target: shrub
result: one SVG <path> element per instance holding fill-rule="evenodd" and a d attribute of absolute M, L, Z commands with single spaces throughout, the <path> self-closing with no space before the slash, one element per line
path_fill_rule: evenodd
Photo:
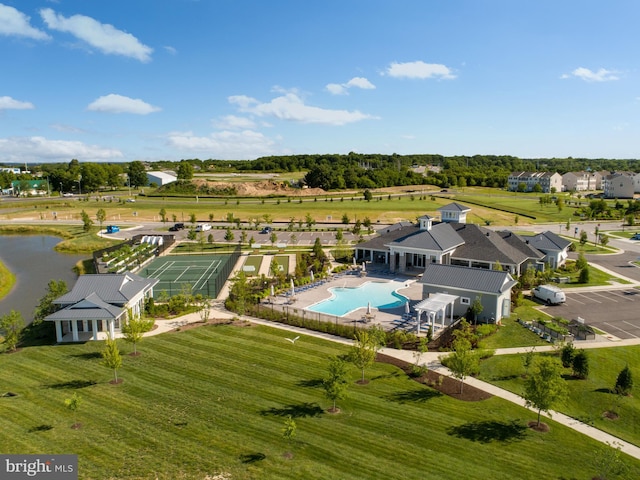
<path fill-rule="evenodd" d="M 489 336 L 493 334 L 497 331 L 498 326 L 495 324 L 485 324 L 478 326 L 476 329 L 476 333 L 480 338 Z"/>

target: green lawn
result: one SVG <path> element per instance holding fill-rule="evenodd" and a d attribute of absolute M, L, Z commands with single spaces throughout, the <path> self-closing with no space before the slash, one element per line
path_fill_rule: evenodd
<path fill-rule="evenodd" d="M 555 410 L 561 411 L 636 445 L 640 445 L 640 400 L 637 394 L 621 399 L 610 391 L 614 386 L 618 373 L 628 364 L 635 379 L 640 378 L 640 347 L 620 347 L 586 350 L 589 357 L 590 374 L 588 380 L 577 380 L 572 377 L 570 368 L 565 370 L 570 397 L 564 406 L 556 406 Z M 523 379 L 524 369 L 522 361 L 524 355 L 507 355 L 505 356 L 495 356 L 481 362 L 481 370 L 479 378 L 519 394 L 523 393 Z M 620 416 L 618 420 L 610 420 L 603 417 L 603 412 L 614 409 Z"/>
<path fill-rule="evenodd" d="M 347 352 L 344 346 L 303 335 L 294 345 L 284 339 L 289 333 L 265 327 L 209 326 L 178 333 L 148 338 L 139 345 L 140 357 L 125 356 L 120 375 L 125 383 L 115 386 L 108 383 L 112 373 L 100 364 L 101 344 L 31 347 L 14 354 L 0 356 L 0 386 L 18 396 L 0 398 L 0 452 L 9 453 L 65 452 L 78 454 L 81 479 L 204 479 L 206 475 L 228 473 L 230 479 L 451 479 L 513 479 L 566 478 L 569 464 L 571 478 L 590 478 L 594 475 L 593 456 L 603 446 L 550 420 L 551 432 L 543 434 L 525 428 L 526 422 L 535 418 L 533 413 L 495 397 L 481 402 L 460 402 L 410 380 L 396 367 L 378 363 L 365 373 L 373 381 L 365 386 L 352 385 L 349 398 L 338 402 L 343 412 L 335 416 L 325 412 L 330 405 L 319 386 L 330 356 Z M 288 414 L 296 420 L 298 434 L 289 445 L 280 434 Z M 65 408 L 63 401 L 75 392 L 83 398 L 77 416 Z M 630 478 L 640 478 L 640 462 L 626 457 Z M 76 421 L 83 423 L 80 430 L 69 428 Z M 354 383 L 360 372 L 351 371 Z"/>
<path fill-rule="evenodd" d="M 0 261 L 0 299 L 7 295 L 12 289 L 15 284 L 16 279 L 14 274 Z"/>

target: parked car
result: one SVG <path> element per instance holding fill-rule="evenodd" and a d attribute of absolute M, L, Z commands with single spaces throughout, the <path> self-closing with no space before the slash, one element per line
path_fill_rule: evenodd
<path fill-rule="evenodd" d="M 265 228 L 264 226 L 260 233 L 263 234 L 268 234 L 272 232 L 272 227 L 266 226 Z"/>
<path fill-rule="evenodd" d="M 184 223 L 176 223 L 171 227 L 170 226 L 169 231 L 177 231 L 182 230 L 185 228 Z"/>
<path fill-rule="evenodd" d="M 551 285 L 541 285 L 532 289 L 532 293 L 533 297 L 537 298 L 547 303 L 548 305 L 564 303 L 566 300 L 566 296 L 563 290 L 558 287 Z"/>
<path fill-rule="evenodd" d="M 198 232 L 202 232 L 206 231 L 211 230 L 212 226 L 211 225 L 207 223 L 203 223 L 196 226 L 195 231 Z"/>
<path fill-rule="evenodd" d="M 640 233 L 637 233 L 635 234 L 631 237 L 631 240 L 640 240 Z"/>
<path fill-rule="evenodd" d="M 120 229 L 118 226 L 110 225 L 108 227 L 107 225 L 106 232 L 109 234 L 116 233 L 120 231 Z"/>

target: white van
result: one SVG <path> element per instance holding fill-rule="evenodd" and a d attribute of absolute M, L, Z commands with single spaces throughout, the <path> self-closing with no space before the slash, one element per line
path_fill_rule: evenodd
<path fill-rule="evenodd" d="M 532 291 L 532 295 L 537 298 L 545 302 L 550 305 L 563 303 L 567 300 L 564 291 L 556 286 L 550 285 L 541 285 L 536 287 Z"/>
<path fill-rule="evenodd" d="M 195 230 L 197 232 L 202 232 L 211 230 L 212 226 L 211 225 L 207 223 L 203 223 L 198 225 Z"/>

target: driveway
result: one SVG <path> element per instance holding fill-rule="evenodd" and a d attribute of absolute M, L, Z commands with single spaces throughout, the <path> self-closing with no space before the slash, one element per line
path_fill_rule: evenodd
<path fill-rule="evenodd" d="M 587 291 L 583 292 L 571 292 L 566 294 L 566 303 L 561 305 L 545 307 L 544 312 L 554 316 L 560 316 L 567 319 L 574 319 L 578 317 L 585 319 L 586 323 L 616 337 L 623 339 L 640 338 L 640 318 L 638 314 L 640 307 L 640 291 L 631 287 L 627 289 Z"/>

